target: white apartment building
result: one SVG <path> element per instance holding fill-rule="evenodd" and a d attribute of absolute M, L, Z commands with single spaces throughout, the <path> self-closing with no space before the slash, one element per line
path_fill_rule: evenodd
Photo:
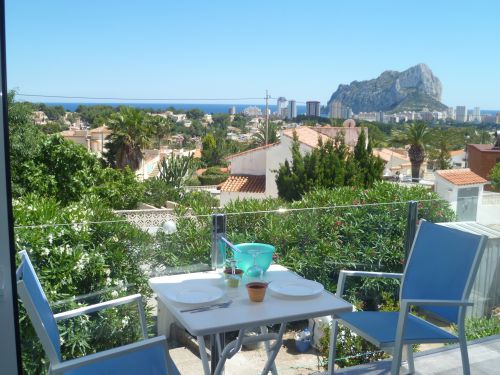
<path fill-rule="evenodd" d="M 466 106 L 457 106 L 455 112 L 455 118 L 457 123 L 463 123 L 467 122 L 467 110 Z"/>
<path fill-rule="evenodd" d="M 288 100 L 287 115 L 287 119 L 293 119 L 297 117 L 297 112 L 296 101 L 294 100 L 290 100 L 289 102 Z"/>
<path fill-rule="evenodd" d="M 343 118 L 342 107 L 342 103 L 339 101 L 334 101 L 330 103 L 329 114 L 329 116 L 330 118 L 339 119 Z"/>
<path fill-rule="evenodd" d="M 477 123 L 481 123 L 481 114 L 480 107 L 475 107 L 473 111 L 472 120 L 472 122 Z"/>
<path fill-rule="evenodd" d="M 306 104 L 306 112 L 307 116 L 314 116 L 318 117 L 321 115 L 320 112 L 320 102 L 318 101 L 307 101 Z"/>

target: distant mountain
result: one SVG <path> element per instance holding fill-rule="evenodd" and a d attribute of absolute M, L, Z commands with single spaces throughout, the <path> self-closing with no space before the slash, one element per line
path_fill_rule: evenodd
<path fill-rule="evenodd" d="M 331 97 L 328 104 L 335 101 L 340 101 L 343 105 L 348 106 L 352 109 L 354 113 L 365 112 L 382 111 L 387 112 L 408 110 L 419 111 L 425 108 L 442 111 L 448 107 L 441 103 L 442 85 L 439 79 L 435 76 L 427 65 L 423 64 L 419 64 L 402 72 L 392 71 L 385 71 L 378 78 L 365 81 L 354 81 L 347 85 L 341 84 Z"/>

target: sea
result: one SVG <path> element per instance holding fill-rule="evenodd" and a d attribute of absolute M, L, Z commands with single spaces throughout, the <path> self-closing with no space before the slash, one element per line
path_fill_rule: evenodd
<path fill-rule="evenodd" d="M 222 113 L 227 114 L 232 107 L 235 106 L 236 113 L 241 113 L 246 107 L 258 107 L 265 114 L 265 105 L 261 104 L 232 104 L 194 103 L 144 103 L 122 102 L 118 103 L 102 102 L 83 103 L 73 102 L 45 102 L 44 104 L 51 106 L 63 106 L 66 111 L 74 112 L 80 105 L 85 106 L 104 105 L 116 107 L 121 106 L 128 106 L 140 109 L 166 110 L 167 108 L 172 107 L 178 110 L 183 110 L 185 111 L 197 108 L 208 114 L 218 114 Z M 306 105 L 296 105 L 298 115 L 306 113 Z M 272 113 L 276 111 L 277 106 L 269 104 L 269 108 Z"/>

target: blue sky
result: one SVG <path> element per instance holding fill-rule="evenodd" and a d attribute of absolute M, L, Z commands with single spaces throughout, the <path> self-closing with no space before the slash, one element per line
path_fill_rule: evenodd
<path fill-rule="evenodd" d="M 266 88 L 272 96 L 283 96 L 301 101 L 315 99 L 325 103 L 340 83 L 373 78 L 385 70 L 403 70 L 420 62 L 427 63 L 443 84 L 443 102 L 448 105 L 480 106 L 486 109 L 500 109 L 500 28 L 498 24 L 500 1 L 397 0 L 301 1 L 254 0 L 250 1 L 200 0 L 169 1 L 165 0 L 50 0 L 6 0 L 8 85 L 25 93 L 98 97 L 155 98 L 210 98 L 263 97 Z"/>

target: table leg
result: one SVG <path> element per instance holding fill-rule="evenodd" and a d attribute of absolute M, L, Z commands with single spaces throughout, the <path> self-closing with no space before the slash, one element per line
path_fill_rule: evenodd
<path fill-rule="evenodd" d="M 198 346 L 199 344 L 200 357 L 202 362 L 204 374 L 207 375 L 211 375 L 210 370 L 210 368 L 208 358 L 206 351 L 205 341 L 203 336 L 197 336 Z"/>
<path fill-rule="evenodd" d="M 223 349 L 225 346 L 225 333 L 219 333 L 221 334 L 217 334 L 211 335 L 211 341 L 210 339 L 211 347 L 211 364 L 212 374 L 215 374 L 216 369 L 218 366 L 219 361 L 221 360 Z"/>
<path fill-rule="evenodd" d="M 269 351 L 266 350 L 268 357 L 268 359 L 264 368 L 261 374 L 263 375 L 267 375 L 273 365 L 274 367 L 275 372 L 276 370 L 274 363 L 277 355 L 282 344 L 283 335 L 286 327 L 287 322 L 283 322 L 280 326 L 280 328 L 278 334 L 274 343 L 269 347 Z"/>
<path fill-rule="evenodd" d="M 270 346 L 271 346 L 269 341 L 264 341 L 267 357 L 269 358 L 270 352 Z M 273 362 L 271 367 L 270 369 L 273 375 L 278 375 L 277 369 L 275 363 Z M 263 334 L 267 334 L 268 333 L 268 329 L 267 326 L 262 326 L 260 327 L 262 335 Z"/>

